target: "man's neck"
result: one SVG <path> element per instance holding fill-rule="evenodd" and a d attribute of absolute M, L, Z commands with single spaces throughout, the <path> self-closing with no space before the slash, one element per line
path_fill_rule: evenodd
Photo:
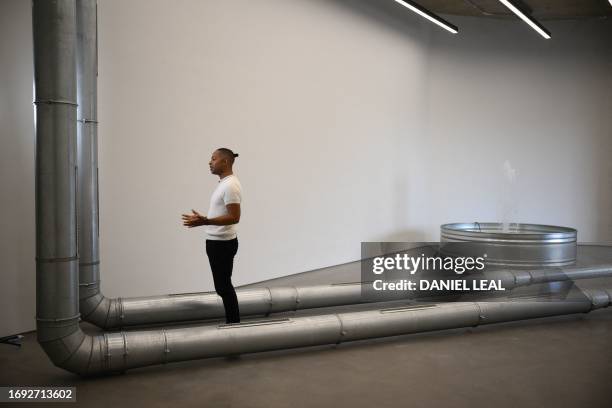
<path fill-rule="evenodd" d="M 220 180 L 228 176 L 233 175 L 233 171 L 231 169 L 226 171 L 225 171 L 220 174 L 219 173 Z"/>

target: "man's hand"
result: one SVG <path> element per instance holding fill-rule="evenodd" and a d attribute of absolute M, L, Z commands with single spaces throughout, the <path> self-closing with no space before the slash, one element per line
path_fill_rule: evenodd
<path fill-rule="evenodd" d="M 191 228 L 204 225 L 208 225 L 208 219 L 200 214 L 196 211 L 192 209 L 192 214 L 182 214 L 183 225 Z"/>

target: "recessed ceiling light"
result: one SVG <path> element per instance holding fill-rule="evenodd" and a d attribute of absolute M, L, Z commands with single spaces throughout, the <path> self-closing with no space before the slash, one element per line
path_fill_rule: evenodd
<path fill-rule="evenodd" d="M 405 7 L 425 18 L 441 27 L 446 30 L 454 34 L 458 34 L 458 28 L 445 20 L 419 5 L 409 0 L 393 0 Z"/>

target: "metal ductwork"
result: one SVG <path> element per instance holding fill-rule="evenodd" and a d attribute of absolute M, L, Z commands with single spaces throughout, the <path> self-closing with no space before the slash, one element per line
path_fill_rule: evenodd
<path fill-rule="evenodd" d="M 294 287 L 269 287 L 237 290 L 237 294 L 242 316 L 265 315 L 281 312 L 355 304 L 376 301 L 386 301 L 440 296 L 438 291 L 417 292 L 369 292 L 367 297 L 363 297 L 363 290 L 368 288 L 372 284 L 350 283 Z M 222 300 L 215 292 L 182 294 L 120 299 L 110 299 L 110 309 L 100 308 L 95 318 L 85 319 L 101 328 L 110 329 L 139 325 L 222 318 L 224 311 Z M 612 276 L 612 264 L 587 267 L 555 268 L 528 271 L 510 270 L 498 270 L 485 275 L 479 274 L 456 278 L 463 279 L 477 279 L 500 280 L 506 290 L 534 284 L 606 277 Z"/>
<path fill-rule="evenodd" d="M 79 269 L 79 308 L 82 319 L 102 328 L 109 329 L 137 325 L 219 318 L 225 316 L 222 301 L 215 292 L 132 298 L 109 298 L 104 296 L 100 287 L 99 224 L 98 168 L 97 73 L 98 69 L 97 12 L 96 0 L 76 0 L 76 26 L 77 134 L 77 214 Z M 238 290 L 237 294 L 243 315 L 267 315 L 271 313 L 360 303 L 364 302 L 361 283 L 347 284 Z M 489 279 L 504 279 L 507 288 L 514 287 L 522 278 L 501 272 Z M 533 276 L 550 276 L 544 271 L 533 271 Z M 590 271 L 575 271 L 576 276 L 587 276 Z M 606 276 L 612 275 L 612 264 Z M 403 296 L 393 294 L 390 300 Z"/>
<path fill-rule="evenodd" d="M 104 298 L 100 293 L 99 221 L 98 178 L 98 147 L 97 94 L 97 7 L 96 0 L 76 0 L 76 43 L 77 117 L 77 201 L 78 242 L 79 262 L 79 288 L 80 312 L 84 319 L 99 307 L 103 309 L 110 301 Z"/>
<path fill-rule="evenodd" d="M 238 324 L 145 330 L 91 335 L 84 333 L 79 326 L 79 298 L 85 307 L 82 312 L 94 315 L 98 309 L 110 314 L 113 303 L 99 293 L 97 226 L 97 189 L 77 189 L 77 179 L 97 185 L 95 105 L 89 98 L 95 97 L 95 74 L 77 74 L 77 54 L 80 70 L 96 66 L 96 56 L 86 48 L 96 42 L 89 29 L 95 22 L 95 0 L 33 0 L 33 17 L 36 113 L 36 237 L 37 327 L 38 341 L 55 365 L 81 375 L 109 373 L 156 364 L 232 354 L 329 344 L 379 337 L 573 313 L 583 313 L 612 304 L 612 290 L 592 290 L 573 298 L 556 301 L 533 300 L 412 305 L 390 309 L 249 322 Z M 280 311 L 301 306 L 318 307 L 321 303 L 311 291 L 320 289 L 270 289 L 265 300 L 253 303 L 266 308 L 260 312 Z M 563 271 L 546 277 L 528 273 L 506 278 L 522 284 L 552 278 L 566 279 L 571 273 Z M 352 301 L 357 286 L 347 287 L 337 286 L 324 296 L 341 296 L 341 305 Z M 77 159 L 77 134 L 80 142 L 79 151 L 84 160 Z M 77 222 L 77 200 L 82 206 Z M 261 298 L 261 292 L 254 291 L 254 298 Z M 77 94 L 77 77 L 81 88 Z M 77 99 L 83 105 L 77 110 Z M 586 272 L 599 276 L 596 270 Z M 244 290 L 242 300 L 248 297 Z"/>
<path fill-rule="evenodd" d="M 36 124 L 36 270 L 37 292 L 37 333 L 39 342 L 54 362 L 64 361 L 78 345 L 82 336 L 78 324 L 79 319 L 78 294 L 78 269 L 76 205 L 76 121 L 77 117 L 75 56 L 76 44 L 76 6 L 74 0 L 60 0 L 56 1 L 34 0 L 33 5 L 33 24 Z"/>
<path fill-rule="evenodd" d="M 489 302 L 466 302 L 435 304 L 415 304 L 402 307 L 358 312 L 330 314 L 284 319 L 274 319 L 233 324 L 203 327 L 173 328 L 155 331 L 105 334 L 101 355 L 90 360 L 94 362 L 87 367 L 88 372 L 116 372 L 138 367 L 178 361 L 319 345 L 330 345 L 359 340 L 455 328 L 469 327 L 518 320 L 586 312 L 608 306 L 612 303 L 612 290 L 594 290 L 575 297 L 559 301 L 541 301 L 534 297 L 530 300 Z M 85 361 L 86 354 L 80 358 Z"/>

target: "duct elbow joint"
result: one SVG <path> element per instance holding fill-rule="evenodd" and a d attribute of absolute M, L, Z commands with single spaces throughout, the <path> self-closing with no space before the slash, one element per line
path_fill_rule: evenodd
<path fill-rule="evenodd" d="M 94 345 L 95 342 L 100 342 L 100 336 L 92 336 L 88 335 L 81 330 L 79 324 L 79 315 L 71 318 L 62 320 L 38 319 L 37 326 L 37 335 L 39 343 L 54 365 L 79 375 L 87 375 L 99 372 L 102 365 L 97 363 L 102 361 L 100 353 L 96 354 L 96 352 L 103 349 Z"/>
<path fill-rule="evenodd" d="M 122 326 L 123 318 L 123 303 L 121 298 L 114 299 L 105 297 L 99 290 L 95 295 L 80 300 L 80 310 L 83 316 L 83 320 L 93 324 L 100 328 L 109 329 L 118 328 Z"/>

